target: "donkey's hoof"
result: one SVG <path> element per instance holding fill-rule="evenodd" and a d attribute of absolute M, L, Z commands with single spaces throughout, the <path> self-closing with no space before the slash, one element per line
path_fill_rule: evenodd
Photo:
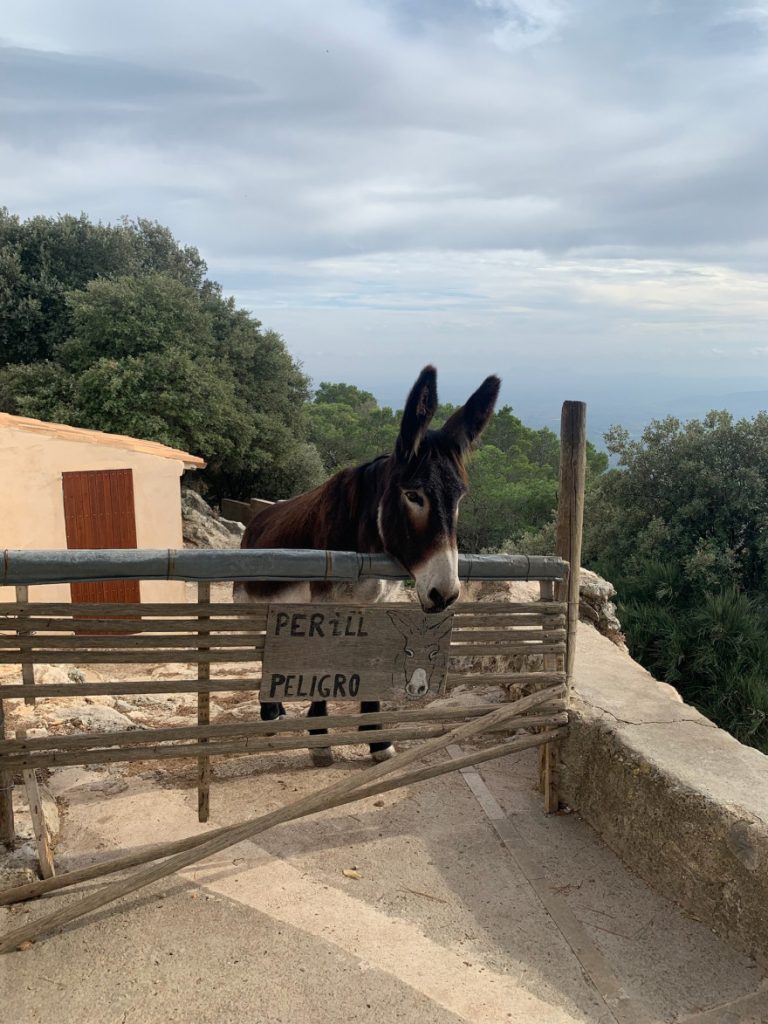
<path fill-rule="evenodd" d="M 371 757 L 376 762 L 383 762 L 392 758 L 396 755 L 396 751 L 393 745 L 389 744 L 386 748 L 375 751 L 371 751 Z"/>
<path fill-rule="evenodd" d="M 331 747 L 318 747 L 310 749 L 310 753 L 314 766 L 319 767 L 327 767 L 333 764 L 333 756 Z"/>

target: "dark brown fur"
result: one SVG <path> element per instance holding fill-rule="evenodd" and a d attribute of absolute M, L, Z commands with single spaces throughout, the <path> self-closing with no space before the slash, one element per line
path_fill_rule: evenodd
<path fill-rule="evenodd" d="M 248 525 L 240 545 L 245 548 L 288 548 L 387 553 L 397 559 L 412 575 L 441 547 L 455 550 L 458 502 L 468 487 L 464 457 L 491 417 L 501 381 L 495 377 L 489 377 L 439 431 L 427 429 L 437 407 L 436 372 L 432 366 L 424 368 L 408 396 L 394 453 L 354 468 L 344 469 L 313 490 L 262 510 Z M 418 597 L 426 611 L 441 611 L 458 596 L 458 581 L 443 593 L 435 587 Z M 290 584 L 253 582 L 243 584 L 248 597 L 257 600 L 279 599 Z M 313 582 L 310 587 L 313 598 L 328 597 L 333 588 L 329 583 Z M 262 705 L 263 717 L 276 718 L 278 705 Z M 324 705 L 313 705 L 309 714 L 320 714 Z M 389 745 L 372 744 L 373 753 Z M 423 504 L 414 503 L 407 495 L 419 497 Z M 374 710 L 378 705 L 371 703 L 362 710 Z"/>

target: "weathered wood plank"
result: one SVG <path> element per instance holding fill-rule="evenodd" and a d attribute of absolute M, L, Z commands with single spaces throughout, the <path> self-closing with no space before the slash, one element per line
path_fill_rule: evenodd
<path fill-rule="evenodd" d="M 64 888 L 189 850 L 208 842 L 212 838 L 227 833 L 232 826 L 225 827 L 172 842 L 145 847 L 112 859 L 61 874 L 52 879 L 35 881 L 0 892 L 0 905 L 9 905 L 25 901 Z M 399 788 L 524 750 L 536 747 L 565 733 L 562 727 L 540 736 L 525 736 L 471 752 L 461 757 L 444 761 L 379 782 L 364 785 L 347 796 L 338 797 L 328 804 L 328 809 L 356 800 L 365 799 Z M 13 949 L 30 936 L 17 933 L 8 942 L 7 949 Z M 45 925 L 48 930 L 64 922 L 51 922 L 50 917 Z"/>
<path fill-rule="evenodd" d="M 508 641 L 503 644 L 461 644 L 451 645 L 449 655 L 451 659 L 461 657 L 503 656 L 519 654 L 533 655 L 555 653 L 561 653 L 565 651 L 565 642 L 541 643 L 533 641 L 517 642 Z"/>
<path fill-rule="evenodd" d="M 564 582 L 559 582 L 555 589 L 558 599 L 567 601 L 568 641 L 566 656 L 566 671 L 570 681 L 573 671 L 579 612 L 579 594 L 586 470 L 586 403 L 570 401 L 563 404 L 561 419 L 561 450 L 558 511 L 556 533 L 556 546 L 558 554 L 570 564 L 570 572 Z"/>
<path fill-rule="evenodd" d="M 35 682 L 34 671 L 34 664 L 33 659 L 27 658 L 22 658 L 21 662 L 22 668 L 22 681 L 25 686 L 33 686 Z M 28 586 L 17 586 L 15 589 L 16 598 L 19 603 L 28 602 Z M 25 698 L 25 704 L 34 706 L 36 702 L 35 696 L 29 696 Z M 25 631 L 24 629 L 19 629 L 19 639 L 23 636 Z"/>
<path fill-rule="evenodd" d="M 80 751 L 49 751 L 4 758 L 4 763 L 14 770 L 30 767 L 60 767 L 64 766 L 186 758 L 200 758 L 203 750 L 206 758 L 219 755 L 242 755 L 333 746 L 364 745 L 367 734 L 355 731 L 350 733 L 339 733 L 331 735 L 258 738 L 244 737 L 234 742 L 155 745 L 138 748 L 123 747 Z M 375 734 L 377 742 L 388 741 L 396 744 L 408 740 L 427 740 L 447 734 L 455 727 L 452 723 L 432 726 L 398 728 L 385 726 Z M 566 724 L 567 718 L 564 712 L 546 717 L 544 724 L 555 727 Z M 492 725 L 486 730 L 487 734 L 508 730 L 507 725 Z M 528 727 L 525 723 L 511 728 Z"/>
<path fill-rule="evenodd" d="M 564 628 L 566 624 L 566 616 L 561 614 L 547 614 L 537 615 L 530 613 L 512 616 L 495 615 L 497 616 L 469 615 L 454 618 L 454 632 L 461 630 L 478 628 L 497 629 L 504 629 L 521 626 L 526 627 L 540 627 L 547 624 L 552 628 Z"/>
<path fill-rule="evenodd" d="M 47 633 L 72 633 L 85 630 L 96 632 L 105 630 L 116 634 L 116 629 L 127 634 L 158 632 L 172 634 L 195 634 L 197 619 L 145 619 L 122 617 L 118 620 L 114 619 L 83 619 L 40 617 L 18 617 L 4 619 L 0 618 L 0 635 L 5 631 L 24 631 Z M 266 614 L 260 618 L 211 618 L 212 633 L 238 632 L 263 633 L 266 623 Z"/>
<path fill-rule="evenodd" d="M 396 609 L 384 603 L 370 606 L 281 604 L 271 604 L 265 639 L 261 693 L 262 700 L 283 702 L 301 700 L 404 700 L 439 694 L 444 689 L 453 613 L 428 616 L 416 605 Z"/>
<path fill-rule="evenodd" d="M 557 698 L 561 688 L 557 686 L 544 689 L 501 706 L 487 715 L 467 722 L 460 726 L 449 729 L 448 734 L 458 739 L 480 734 Z M 399 755 L 395 760 L 404 766 L 433 750 L 441 749 L 445 744 L 437 737 L 425 743 L 423 747 Z M 151 759 L 155 756 L 179 756 L 184 748 L 180 746 L 158 747 L 157 750 L 168 750 L 168 754 L 155 755 L 153 747 L 144 748 L 141 752 L 131 751 L 132 757 L 128 760 L 140 760 Z M 3 762 L 21 767 L 35 767 L 41 764 L 51 765 L 50 761 L 41 762 L 34 759 L 48 755 L 24 754 L 12 759 L 6 757 Z M 301 747 L 328 744 L 328 736 L 321 735 L 304 737 L 301 742 Z M 81 759 L 86 756 L 75 753 L 62 754 L 55 760 L 55 764 L 68 763 L 66 759 L 76 757 L 75 764 L 90 763 Z M 333 739 L 335 744 L 340 743 L 343 736 L 349 736 L 349 743 L 359 743 L 362 735 L 358 732 L 350 734 L 336 734 Z M 86 752 L 90 758 L 92 754 L 107 760 L 115 751 L 103 750 Z M 284 738 L 272 736 L 269 749 L 279 749 Z M 248 752 L 256 752 L 256 745 L 263 745 L 267 740 L 257 739 L 248 744 Z M 368 778 L 381 774 L 375 769 L 369 769 Z M 236 747 L 231 753 L 242 753 L 242 741 Z M 217 749 L 222 753 L 229 753 L 221 743 Z M 122 757 L 128 751 L 117 751 L 121 759 L 127 759 Z M 196 750 L 200 744 L 193 744 Z"/>
<path fill-rule="evenodd" d="M 455 629 L 452 634 L 452 643 L 468 643 L 493 642 L 504 643 L 522 641 L 558 642 L 566 640 L 566 631 L 562 629 L 542 629 L 536 630 L 503 628 L 505 629 L 491 630 L 483 629 L 471 630 Z"/>
<path fill-rule="evenodd" d="M 114 651 L 91 650 L 85 651 L 74 647 L 67 650 L 48 650 L 35 653 L 34 664 L 55 664 L 65 662 L 70 662 L 76 665 L 95 664 L 195 664 L 201 661 L 222 663 L 259 661 L 261 656 L 252 649 L 218 649 L 205 652 L 181 649 L 128 650 Z M 3 651 L 0 655 L 0 664 L 18 664 L 20 660 L 18 653 Z M 27 691 L 34 697 L 34 692 L 30 686 Z"/>
<path fill-rule="evenodd" d="M 446 689 L 449 691 L 460 685 L 486 685 L 490 683 L 498 685 L 543 686 L 560 684 L 565 685 L 565 672 L 542 672 L 498 673 L 487 671 L 489 672 L 449 672 Z"/>
<path fill-rule="evenodd" d="M 202 684 L 196 679 L 95 682 L 95 683 L 75 683 L 36 684 L 33 692 L 39 697 L 82 696 L 84 697 L 109 695 L 114 696 L 137 694 L 217 692 L 253 691 L 255 696 L 258 691 L 260 683 L 260 674 L 252 679 L 213 679 L 210 683 Z M 4 698 L 20 698 L 29 693 L 31 689 L 19 684 L 0 684 L 0 695 Z"/>
<path fill-rule="evenodd" d="M 42 800 L 35 770 L 31 769 L 22 771 L 22 776 L 29 805 L 30 814 L 32 821 L 36 847 L 41 874 L 44 879 L 55 876 L 55 868 L 42 806 Z"/>
<path fill-rule="evenodd" d="M 398 726 L 423 723 L 452 722 L 469 720 L 498 710 L 499 704 L 486 704 L 468 708 L 403 710 L 374 713 L 320 716 L 310 719 L 304 717 L 268 722 L 257 720 L 239 723 L 210 724 L 206 726 L 170 727 L 163 729 L 136 729 L 111 733 L 24 738 L 0 742 L 0 762 L 5 755 L 31 753 L 43 750 L 69 751 L 130 745 L 136 746 L 202 738 L 214 739 L 242 736 L 270 736 L 294 732 L 301 733 L 317 728 L 340 729 L 352 729 L 364 724 L 378 724 Z M 565 709 L 564 703 L 549 701 L 546 706 L 510 720 L 511 725 L 527 728 L 540 725 L 562 714 Z"/>
<path fill-rule="evenodd" d="M 464 615 L 498 616 L 513 616 L 519 614 L 565 614 L 567 606 L 564 601 L 545 601 L 513 602 L 468 602 L 452 606 L 455 618 L 455 625 L 459 624 L 458 620 Z"/>
<path fill-rule="evenodd" d="M 255 674 L 251 679 L 233 678 L 213 679 L 209 684 L 201 684 L 197 679 L 179 680 L 153 680 L 76 683 L 36 684 L 33 692 L 40 697 L 148 694 L 166 693 L 224 692 L 249 691 L 258 692 L 261 682 L 261 674 Z M 545 685 L 553 685 L 565 681 L 565 672 L 527 672 L 523 673 L 461 672 L 455 670 L 448 673 L 447 690 L 460 685 L 494 684 Z M 19 699 L 29 694 L 30 689 L 19 684 L 0 684 L 0 697 Z"/>
<path fill-rule="evenodd" d="M 21 614 L 70 617 L 77 616 L 101 618 L 114 614 L 121 614 L 143 618 L 172 616 L 177 617 L 189 617 L 195 621 L 199 613 L 195 602 L 102 603 L 36 602 L 0 602 L 0 616 Z M 266 606 L 245 602 L 211 603 L 211 615 L 218 615 L 256 617 L 263 611 L 266 617 Z"/>
<path fill-rule="evenodd" d="M 166 624 L 153 623 L 148 629 L 142 624 L 129 628 L 126 635 L 113 632 L 109 635 L 67 636 L 49 635 L 48 631 L 34 635 L 6 636 L 0 635 L 0 651 L 35 652 L 39 650 L 67 650 L 71 649 L 116 650 L 151 649 L 157 648 L 196 649 L 196 634 L 190 625 L 185 632 L 169 630 Z M 560 640 L 566 638 L 566 631 L 555 622 L 551 624 L 543 618 L 540 629 L 519 628 L 505 624 L 493 629 L 487 629 L 488 623 L 482 622 L 476 627 L 454 628 L 452 642 L 467 642 L 519 640 Z M 219 633 L 218 623 L 212 620 L 211 633 L 211 646 L 219 648 L 251 646 L 264 648 L 265 632 L 233 625 L 228 631 Z M 77 623 L 77 629 L 99 630 L 107 627 L 107 622 L 90 620 L 86 623 Z M 67 625 L 66 632 L 73 633 L 74 629 Z M 112 619 L 110 629 L 114 630 L 115 623 Z"/>
<path fill-rule="evenodd" d="M 459 743 L 494 724 L 547 699 L 545 692 L 507 705 L 483 719 L 461 725 L 444 736 L 429 740 L 414 749 L 402 752 L 391 759 L 368 769 L 363 779 L 347 777 L 322 790 L 285 807 L 226 829 L 213 838 L 206 836 L 200 845 L 186 852 L 168 856 L 160 863 L 139 871 L 67 905 L 53 914 L 36 919 L 7 934 L 0 939 L 0 953 L 14 950 L 24 941 L 32 940 L 106 904 L 255 836 L 274 826 L 303 815 L 326 810 L 336 802 L 346 800 L 356 792 L 369 794 L 374 785 L 384 777 L 398 772 L 415 761 L 455 743 Z M 402 785 L 409 781 L 407 772 L 396 780 Z M 525 737 L 526 740 L 542 741 L 541 737 Z M 550 738 L 550 732 L 543 737 Z"/>
<path fill-rule="evenodd" d="M 40 634 L 31 636 L 11 637 L 0 636 L 0 651 L 14 650 L 35 655 L 41 651 L 86 650 L 101 651 L 125 651 L 163 649 L 198 650 L 195 633 L 188 636 L 149 633 L 144 635 L 77 636 L 79 637 Z M 262 651 L 264 646 L 264 633 L 240 632 L 232 635 L 226 634 L 210 636 L 206 649 L 219 649 L 248 647 Z"/>
<path fill-rule="evenodd" d="M 198 760 L 198 820 L 202 823 L 207 822 L 209 815 L 210 787 L 210 758 L 202 755 Z M 199 651 L 210 650 L 210 617 L 204 614 L 210 602 L 210 583 L 200 581 L 197 585 L 198 595 L 198 608 L 201 613 L 198 620 L 198 631 L 200 639 Z M 210 726 L 210 692 L 199 690 L 197 700 L 198 705 L 197 714 L 199 727 Z M 210 681 L 210 663 L 201 662 L 198 666 L 198 682 L 204 685 Z M 199 742 L 202 746 L 208 743 L 207 738 L 201 738 Z"/>

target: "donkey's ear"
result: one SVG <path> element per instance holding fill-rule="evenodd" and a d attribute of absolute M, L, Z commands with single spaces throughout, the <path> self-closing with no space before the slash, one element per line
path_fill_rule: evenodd
<path fill-rule="evenodd" d="M 389 610 L 387 614 L 391 622 L 402 636 L 407 639 L 412 635 L 412 627 L 410 622 L 398 612 Z"/>
<path fill-rule="evenodd" d="M 420 444 L 437 409 L 437 374 L 434 366 L 428 365 L 422 370 L 407 399 L 402 417 L 400 431 L 396 444 L 396 454 L 400 460 L 406 461 L 417 454 Z"/>
<path fill-rule="evenodd" d="M 428 626 L 429 639 L 433 641 L 438 641 L 450 633 L 453 625 L 453 610 L 448 615 L 433 625 Z"/>
<path fill-rule="evenodd" d="M 442 428 L 443 433 L 449 435 L 458 445 L 462 452 L 467 450 L 486 427 L 493 413 L 501 384 L 500 377 L 493 375 L 488 377 L 464 405 L 451 415 Z"/>

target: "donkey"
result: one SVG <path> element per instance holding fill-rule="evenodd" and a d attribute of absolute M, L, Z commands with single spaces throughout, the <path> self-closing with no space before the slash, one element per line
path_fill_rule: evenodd
<path fill-rule="evenodd" d="M 400 562 L 414 580 L 417 597 L 425 613 L 438 613 L 449 607 L 460 595 L 456 532 L 459 504 L 467 489 L 466 457 L 492 415 L 501 383 L 498 377 L 490 375 L 470 398 L 437 430 L 428 429 L 437 408 L 437 374 L 433 365 L 422 369 L 407 399 L 394 452 L 357 467 L 342 470 L 315 489 L 262 510 L 249 523 L 241 541 L 242 548 L 288 548 L 387 553 Z M 384 599 L 387 586 L 380 581 L 368 580 L 355 585 L 312 582 L 309 587 L 312 601 L 345 600 L 367 603 Z M 253 582 L 235 584 L 235 599 L 249 601 L 306 600 L 304 584 Z M 261 720 L 270 721 L 286 716 L 283 704 L 263 702 L 261 706 Z M 392 743 L 370 743 L 371 758 L 384 761 L 395 753 Z M 332 760 L 330 747 L 311 750 L 315 765 L 329 765 Z M 312 702 L 308 717 L 326 715 L 326 702 Z M 361 702 L 362 713 L 379 711 L 379 701 Z M 361 730 L 381 728 L 361 725 Z M 324 728 L 311 733 L 327 733 Z"/>

